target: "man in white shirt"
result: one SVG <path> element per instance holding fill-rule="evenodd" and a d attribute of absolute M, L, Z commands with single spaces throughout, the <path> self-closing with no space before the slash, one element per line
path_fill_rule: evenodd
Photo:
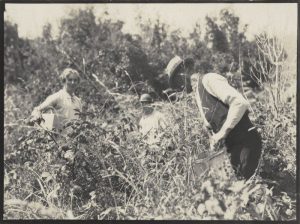
<path fill-rule="evenodd" d="M 160 137 L 167 125 L 166 124 L 166 120 L 164 115 L 160 112 L 154 109 L 152 105 L 153 101 L 152 97 L 148 94 L 142 94 L 140 98 L 140 101 L 142 105 L 143 109 L 143 113 L 139 123 L 139 130 L 142 135 L 143 135 L 143 139 L 149 144 L 155 144 L 159 142 L 160 141 Z"/>
<path fill-rule="evenodd" d="M 44 102 L 42 102 L 39 106 L 35 107 L 31 115 L 31 122 L 38 120 L 42 117 L 42 113 L 46 110 L 50 108 L 51 109 L 53 108 L 56 115 L 60 121 L 56 128 L 61 127 L 63 123 L 67 120 L 74 119 L 79 119 L 78 112 L 82 112 L 82 103 L 80 98 L 75 95 L 75 90 L 79 84 L 80 78 L 79 74 L 75 69 L 67 68 L 61 73 L 60 78 L 63 84 L 63 88 L 59 91 L 47 97 Z"/>
<path fill-rule="evenodd" d="M 241 176 L 247 179 L 253 175 L 258 164 L 262 148 L 260 135 L 249 119 L 248 114 L 248 103 L 240 93 L 229 84 L 225 77 L 216 73 L 198 74 L 197 86 L 195 92 L 195 98 L 206 128 L 213 132 L 211 139 L 211 148 L 215 147 L 223 140 L 225 141 L 225 145 L 231 156 L 231 163 L 238 176 Z M 179 75 L 190 77 L 193 72 L 193 63 L 188 63 L 192 66 L 189 66 L 185 63 L 187 59 L 183 60 L 178 56 L 171 59 L 167 67 L 167 70 L 170 80 Z"/>

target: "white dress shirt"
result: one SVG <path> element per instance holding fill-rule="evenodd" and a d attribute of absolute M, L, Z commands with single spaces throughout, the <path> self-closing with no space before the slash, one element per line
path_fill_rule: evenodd
<path fill-rule="evenodd" d="M 76 110 L 82 111 L 82 104 L 80 98 L 74 95 L 72 97 L 65 89 L 61 89 L 61 90 L 47 97 L 45 101 L 41 104 L 38 106 L 34 108 L 33 114 L 36 113 L 40 113 L 45 109 L 51 107 L 55 108 L 55 111 L 57 115 L 61 116 L 65 119 L 71 119 L 78 118 L 78 115 L 76 115 L 77 111 Z"/>
<path fill-rule="evenodd" d="M 207 92 L 221 101 L 225 104 L 229 106 L 229 110 L 225 121 L 220 131 L 223 131 L 234 128 L 237 123 L 239 122 L 246 111 L 249 107 L 249 104 L 243 96 L 234 88 L 230 86 L 226 78 L 216 73 L 208 73 L 204 75 L 202 81 L 203 85 Z M 201 115 L 204 121 L 204 124 L 208 127 L 210 126 L 204 115 L 203 108 L 201 104 L 201 99 L 198 91 L 196 91 L 196 98 L 197 104 L 200 110 Z M 199 76 L 198 78 L 197 85 L 198 90 L 198 86 Z"/>
<path fill-rule="evenodd" d="M 156 143 L 160 141 L 160 135 L 167 125 L 166 124 L 166 119 L 164 115 L 161 112 L 157 111 L 154 110 L 151 114 L 147 115 L 143 115 L 139 123 L 140 129 L 140 131 L 148 144 L 152 144 Z"/>

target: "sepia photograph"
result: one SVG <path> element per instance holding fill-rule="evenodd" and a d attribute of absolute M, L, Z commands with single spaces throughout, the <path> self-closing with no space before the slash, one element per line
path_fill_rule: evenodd
<path fill-rule="evenodd" d="M 297 215 L 297 154 L 297 99 L 297 42 L 298 3 L 169 3 L 77 3 L 19 4 L 5 3 L 4 18 L 4 121 L 3 172 L 4 180 L 3 203 L 3 220 L 230 220 L 297 221 Z"/>

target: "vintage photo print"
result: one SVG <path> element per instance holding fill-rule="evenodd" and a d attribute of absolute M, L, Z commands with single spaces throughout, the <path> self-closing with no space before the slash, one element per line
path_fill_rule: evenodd
<path fill-rule="evenodd" d="M 297 37 L 298 3 L 174 3 L 169 4 L 163 3 L 27 4 L 5 3 L 4 20 L 4 156 L 3 166 L 4 186 L 4 220 L 50 219 L 99 220 L 237 220 L 296 221 L 297 214 L 296 161 L 296 129 Z"/>

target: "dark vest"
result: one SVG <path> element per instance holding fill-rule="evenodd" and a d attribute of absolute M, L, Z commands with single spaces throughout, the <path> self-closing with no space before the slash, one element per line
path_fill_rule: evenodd
<path fill-rule="evenodd" d="M 197 91 L 199 92 L 200 99 L 202 106 L 203 111 L 206 119 L 211 126 L 214 133 L 216 133 L 220 130 L 224 123 L 227 117 L 229 106 L 225 104 L 221 101 L 207 92 L 203 85 L 202 80 L 204 76 L 202 74 L 199 78 L 198 87 Z M 247 110 L 237 125 L 230 132 L 227 138 L 227 141 L 231 139 L 236 142 L 235 138 L 240 138 L 245 135 L 248 131 L 249 128 L 253 127 L 253 126 L 248 116 L 248 112 Z"/>

